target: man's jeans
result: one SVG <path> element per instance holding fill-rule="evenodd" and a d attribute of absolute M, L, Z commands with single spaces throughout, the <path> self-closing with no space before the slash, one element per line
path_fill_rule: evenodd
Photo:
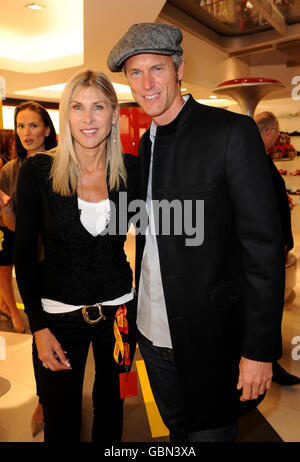
<path fill-rule="evenodd" d="M 178 382 L 173 352 L 172 349 L 153 346 L 151 341 L 150 341 L 138 331 L 138 344 L 145 363 L 152 391 L 163 421 L 169 430 L 171 442 L 231 442 L 235 441 L 237 437 L 238 427 L 237 422 L 225 427 L 199 431 L 189 434 L 184 421 L 184 415 L 182 405 L 181 394 Z"/>

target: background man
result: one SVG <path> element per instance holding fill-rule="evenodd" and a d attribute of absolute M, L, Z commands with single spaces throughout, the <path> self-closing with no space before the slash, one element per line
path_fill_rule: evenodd
<path fill-rule="evenodd" d="M 139 148 L 139 168 L 140 198 L 146 201 L 150 224 L 145 236 L 137 236 L 136 261 L 136 280 L 139 286 L 138 312 L 139 346 L 145 362 L 153 394 L 165 424 L 169 428 L 171 441 L 232 441 L 236 439 L 238 418 L 257 405 L 272 382 L 272 361 L 279 356 L 276 350 L 279 336 L 284 293 L 283 246 L 281 233 L 274 233 L 274 229 L 280 229 L 280 220 L 268 165 L 260 135 L 253 120 L 227 111 L 200 105 L 190 95 L 182 97 L 180 87 L 184 65 L 181 46 L 182 34 L 178 28 L 160 23 L 134 24 L 112 50 L 108 58 L 108 66 L 112 72 L 124 71 L 136 102 L 154 119 L 150 128 L 142 137 Z M 169 237 L 159 233 L 158 223 L 154 221 L 156 234 L 149 231 L 153 225 L 153 201 L 191 200 L 195 211 L 198 201 L 204 201 L 204 242 L 197 246 L 186 246 L 186 232 L 179 236 L 171 230 Z"/>
<path fill-rule="evenodd" d="M 291 213 L 284 180 L 273 162 L 272 158 L 268 155 L 267 157 L 269 162 L 273 183 L 278 203 L 283 232 L 285 255 L 294 247 L 291 223 Z M 267 153 L 275 144 L 277 140 L 279 132 L 279 124 L 274 114 L 270 112 L 261 112 L 254 117 L 263 140 L 265 147 Z M 294 385 L 300 383 L 300 379 L 284 370 L 277 361 L 273 361 L 273 376 L 272 380 L 282 385 Z"/>

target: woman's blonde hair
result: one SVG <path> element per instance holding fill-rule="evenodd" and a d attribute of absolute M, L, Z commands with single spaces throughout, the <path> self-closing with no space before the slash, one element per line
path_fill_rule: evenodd
<path fill-rule="evenodd" d="M 80 172 L 79 165 L 74 149 L 69 121 L 70 105 L 71 100 L 74 90 L 79 87 L 85 88 L 90 86 L 101 91 L 109 100 L 114 111 L 118 106 L 117 96 L 112 84 L 106 75 L 100 72 L 94 72 L 90 70 L 78 72 L 68 81 L 61 98 L 59 113 L 59 124 L 60 130 L 59 141 L 54 158 L 50 176 L 53 180 L 53 191 L 63 196 L 69 196 L 75 193 L 78 185 L 79 176 Z M 120 184 L 119 179 L 121 178 L 126 184 L 126 170 L 123 162 L 122 149 L 120 138 L 119 116 L 107 139 L 106 150 L 106 172 L 109 172 L 109 190 L 119 189 Z"/>

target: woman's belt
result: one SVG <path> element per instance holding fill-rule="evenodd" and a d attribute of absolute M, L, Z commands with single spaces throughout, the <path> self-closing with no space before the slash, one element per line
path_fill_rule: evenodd
<path fill-rule="evenodd" d="M 105 321 L 107 317 L 114 315 L 119 307 L 119 305 L 102 305 L 101 303 L 97 303 L 93 305 L 84 305 L 79 309 L 72 311 L 52 314 L 48 313 L 50 317 L 63 317 L 67 318 L 80 317 L 82 316 L 85 321 L 89 324 L 95 324 L 101 321 Z"/>

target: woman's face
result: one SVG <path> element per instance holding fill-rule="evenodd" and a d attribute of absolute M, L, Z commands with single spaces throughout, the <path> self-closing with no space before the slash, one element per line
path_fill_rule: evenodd
<path fill-rule="evenodd" d="M 91 86 L 89 87 L 79 87 L 74 90 L 70 104 L 70 111 L 69 120 L 71 133 L 73 138 L 74 148 L 76 154 L 85 151 L 100 151 L 106 147 L 106 142 L 111 130 L 113 124 L 115 124 L 118 116 L 118 110 L 113 108 L 109 99 L 104 95 L 102 91 Z"/>
<path fill-rule="evenodd" d="M 20 111 L 17 115 L 16 123 L 17 127 L 17 134 L 19 137 L 23 147 L 27 150 L 27 156 L 29 156 L 44 150 L 45 138 L 47 136 L 50 134 L 50 127 L 46 127 L 44 123 L 40 114 L 28 108 Z"/>

